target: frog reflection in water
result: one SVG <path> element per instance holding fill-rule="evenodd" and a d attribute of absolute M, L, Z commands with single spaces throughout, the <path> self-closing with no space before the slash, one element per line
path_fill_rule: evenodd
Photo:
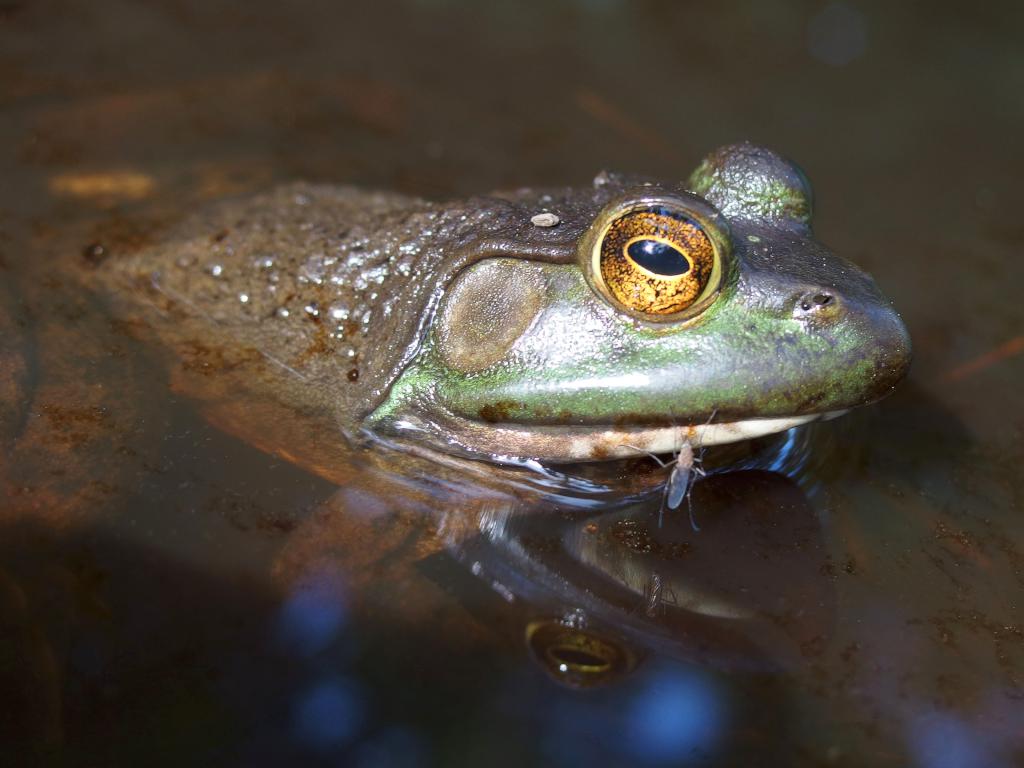
<path fill-rule="evenodd" d="M 482 496 L 466 484 L 454 492 L 446 481 L 441 494 L 421 494 L 435 480 L 397 486 L 392 472 L 369 466 L 357 482 L 341 487 L 317 516 L 290 536 L 276 569 L 291 584 L 315 583 L 319 570 L 342 568 L 346 584 L 372 618 L 405 622 L 399 632 L 443 635 L 453 648 L 478 648 L 499 639 L 523 637 L 534 661 L 557 681 L 575 688 L 609 684 L 634 671 L 648 654 L 725 669 L 779 670 L 799 665 L 831 632 L 835 601 L 833 580 L 821 577 L 830 566 L 818 511 L 794 481 L 773 472 L 743 471 L 714 474 L 694 488 L 695 502 L 708 516 L 708 525 L 697 535 L 680 515 L 667 516 L 661 526 L 657 507 L 644 496 L 575 505 L 564 499 L 542 499 L 534 505 L 507 497 Z"/>
<path fill-rule="evenodd" d="M 744 144 L 720 148 L 705 159 L 685 185 L 601 174 L 592 188 L 542 192 L 529 190 L 444 204 L 346 188 L 296 185 L 219 207 L 187 222 L 165 244 L 113 262 L 105 272 L 119 296 L 143 296 L 144 323 L 175 349 L 190 372 L 217 373 L 219 383 L 203 399 L 219 399 L 221 421 L 256 444 L 331 476 L 331 442 L 368 435 L 429 455 L 454 454 L 506 463 L 594 461 L 678 450 L 684 443 L 712 446 L 774 433 L 881 398 L 904 376 L 910 357 L 910 342 L 902 321 L 866 273 L 822 247 L 811 232 L 811 190 L 798 168 L 768 150 Z M 245 410 L 255 399 L 330 425 L 332 429 L 288 446 L 257 432 Z"/>
<path fill-rule="evenodd" d="M 526 626 L 526 641 L 536 661 L 558 681 L 574 687 L 604 684 L 631 671 L 647 652 L 723 668 L 782 669 L 798 664 L 809 646 L 820 643 L 829 635 L 836 601 L 832 582 L 818 577 L 829 561 L 814 506 L 792 481 L 773 473 L 741 471 L 713 476 L 699 487 L 699 501 L 715 523 L 696 537 L 682 519 L 672 515 L 663 527 L 654 509 L 644 504 L 607 505 L 597 514 L 552 524 L 537 516 L 515 516 L 500 526 L 483 526 L 479 537 L 461 544 L 455 554 L 478 562 L 478 570 L 497 576 L 528 601 L 532 615 Z"/>

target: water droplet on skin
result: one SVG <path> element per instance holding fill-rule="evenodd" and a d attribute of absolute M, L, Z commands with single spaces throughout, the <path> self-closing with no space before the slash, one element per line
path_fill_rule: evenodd
<path fill-rule="evenodd" d="M 328 313 L 331 318 L 335 320 L 344 320 L 349 318 L 350 310 L 342 302 L 335 302 L 328 308 Z"/>
<path fill-rule="evenodd" d="M 366 289 L 371 283 L 382 284 L 388 275 L 388 270 L 386 266 L 380 266 L 362 271 L 353 282 L 354 289 L 362 291 Z"/>
<path fill-rule="evenodd" d="M 277 309 L 276 315 L 281 318 L 285 318 L 289 317 L 290 313 L 287 308 L 282 306 Z"/>
<path fill-rule="evenodd" d="M 301 268 L 300 277 L 313 282 L 318 285 L 322 284 L 328 267 L 333 265 L 336 261 L 335 257 L 325 255 L 321 253 L 317 253 L 310 256 L 306 261 Z"/>
<path fill-rule="evenodd" d="M 215 264 L 208 267 L 208 271 L 210 275 L 214 277 L 218 277 L 222 276 L 224 270 L 222 265 L 219 264 Z"/>
<path fill-rule="evenodd" d="M 320 311 L 319 306 L 317 302 L 311 302 L 302 309 L 310 316 L 313 317 L 319 317 Z"/>
<path fill-rule="evenodd" d="M 238 295 L 239 301 L 244 304 L 249 302 L 249 295 L 243 292 Z"/>

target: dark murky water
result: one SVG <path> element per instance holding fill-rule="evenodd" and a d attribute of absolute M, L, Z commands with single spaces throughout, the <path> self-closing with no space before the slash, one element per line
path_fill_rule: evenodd
<path fill-rule="evenodd" d="M 977 3 L 969 10 L 853 3 L 708 4 L 567 0 L 526 8 L 511 2 L 303 3 L 27 3 L 0 3 L 0 337 L 0 510 L 0 735 L 12 764 L 163 765 L 320 763 L 342 765 L 818 765 L 1011 766 L 1024 760 L 1024 524 L 1021 518 L 1024 342 L 1021 198 L 1024 64 L 1019 8 Z M 902 311 L 916 343 L 911 379 L 887 402 L 790 437 L 766 446 L 747 470 L 710 476 L 693 493 L 700 534 L 678 515 L 657 526 L 658 499 L 527 508 L 427 479 L 363 473 L 340 488 L 219 431 L 161 367 L 81 289 L 63 263 L 98 258 L 104 242 L 146 241 L 165 218 L 214 198 L 298 178 L 353 183 L 436 197 L 527 185 L 587 183 L 602 167 L 682 178 L 709 148 L 743 138 L 768 145 L 800 161 L 817 187 L 819 237 L 869 270 Z"/>

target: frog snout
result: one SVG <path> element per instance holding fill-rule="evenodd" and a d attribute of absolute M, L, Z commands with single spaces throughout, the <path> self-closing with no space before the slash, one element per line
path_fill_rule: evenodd
<path fill-rule="evenodd" d="M 869 312 L 865 313 L 869 324 L 869 333 L 873 341 L 869 342 L 867 355 L 874 361 L 875 382 L 880 389 L 887 390 L 896 386 L 907 374 L 912 358 L 912 346 L 909 333 L 901 317 L 892 306 L 887 303 L 882 306 L 875 307 Z"/>
<path fill-rule="evenodd" d="M 803 321 L 808 332 L 830 338 L 848 350 L 850 366 L 867 362 L 868 377 L 864 382 L 867 398 L 876 399 L 889 391 L 905 377 L 911 360 L 911 344 L 909 334 L 901 318 L 886 298 L 870 283 L 859 290 L 841 291 L 833 287 L 805 286 L 791 294 L 791 311 L 794 318 Z"/>

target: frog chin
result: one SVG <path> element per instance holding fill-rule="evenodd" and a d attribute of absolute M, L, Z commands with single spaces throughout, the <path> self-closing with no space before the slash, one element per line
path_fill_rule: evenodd
<path fill-rule="evenodd" d="M 678 452 L 683 445 L 710 446 L 739 442 L 785 431 L 818 419 L 834 418 L 846 411 L 836 411 L 787 417 L 753 418 L 736 421 L 662 427 L 539 426 L 481 422 L 450 414 L 432 418 L 416 417 L 397 419 L 388 425 L 388 431 L 397 437 L 430 442 L 451 452 L 474 456 L 486 455 L 492 461 L 517 464 L 530 459 L 549 462 L 579 462 L 622 459 L 646 453 L 663 454 Z"/>

